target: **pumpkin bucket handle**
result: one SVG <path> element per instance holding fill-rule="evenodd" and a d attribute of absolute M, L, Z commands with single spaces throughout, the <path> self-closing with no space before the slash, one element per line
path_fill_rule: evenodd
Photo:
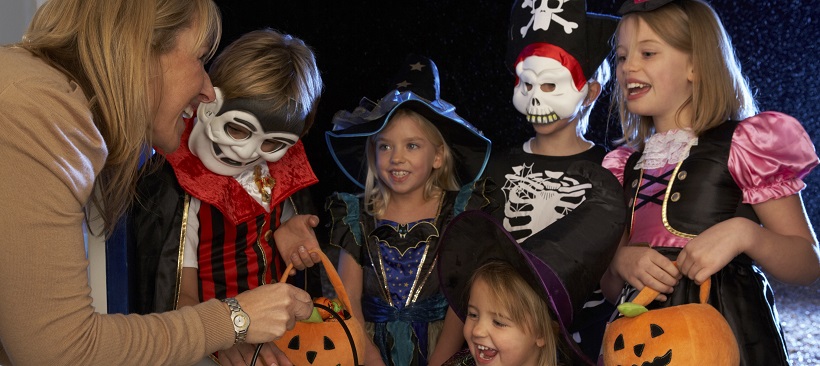
<path fill-rule="evenodd" d="M 631 302 L 631 303 L 643 306 L 647 305 L 655 299 L 659 294 L 659 292 L 653 289 L 648 286 L 644 286 L 644 287 L 638 294 Z M 708 302 L 711 286 L 711 278 L 707 278 L 700 286 L 699 295 L 700 303 L 704 304 Z M 675 261 L 672 262 L 677 265 Z"/>
<path fill-rule="evenodd" d="M 318 254 L 326 271 L 327 276 L 338 297 L 349 311 L 352 311 L 351 304 L 345 289 L 339 276 L 333 264 L 325 254 L 320 249 L 313 249 L 308 252 Z M 282 283 L 286 282 L 288 275 L 293 267 L 291 262 L 286 268 L 279 282 Z"/>

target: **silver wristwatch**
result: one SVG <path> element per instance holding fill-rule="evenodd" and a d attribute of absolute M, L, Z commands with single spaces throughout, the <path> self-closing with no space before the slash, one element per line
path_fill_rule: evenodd
<path fill-rule="evenodd" d="M 231 311 L 231 318 L 235 333 L 235 344 L 243 343 L 247 334 L 250 323 L 250 318 L 247 313 L 243 311 L 243 310 L 235 298 L 228 298 L 221 300 L 221 301 L 227 304 Z"/>

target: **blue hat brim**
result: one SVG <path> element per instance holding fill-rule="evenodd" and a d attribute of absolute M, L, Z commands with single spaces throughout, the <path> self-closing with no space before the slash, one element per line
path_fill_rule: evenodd
<path fill-rule="evenodd" d="M 441 100 L 431 102 L 411 92 L 391 92 L 379 103 L 387 113 L 372 120 L 354 122 L 351 126 L 341 130 L 325 132 L 326 143 L 335 162 L 347 177 L 358 186 L 363 189 L 365 185 L 367 170 L 367 159 L 365 153 L 367 139 L 383 130 L 395 111 L 400 108 L 410 109 L 422 115 L 436 126 L 451 150 L 455 161 L 455 169 L 459 184 L 463 185 L 473 182 L 481 176 L 488 162 L 491 150 L 491 141 L 482 135 L 477 129 L 455 113 L 453 106 Z"/>

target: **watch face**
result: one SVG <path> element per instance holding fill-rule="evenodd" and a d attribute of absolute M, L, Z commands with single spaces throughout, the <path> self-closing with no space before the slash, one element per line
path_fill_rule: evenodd
<path fill-rule="evenodd" d="M 238 328 L 246 328 L 248 325 L 248 321 L 247 317 L 243 314 L 236 314 L 233 318 L 234 326 Z"/>

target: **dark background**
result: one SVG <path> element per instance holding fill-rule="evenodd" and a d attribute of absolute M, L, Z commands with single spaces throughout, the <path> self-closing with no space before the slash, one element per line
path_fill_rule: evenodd
<path fill-rule="evenodd" d="M 332 162 L 324 141 L 324 132 L 330 129 L 332 114 L 341 109 L 352 110 L 363 96 L 376 100 L 393 88 L 386 83 L 397 72 L 407 53 L 427 55 L 437 63 L 441 79 L 441 98 L 455 105 L 459 114 L 483 131 L 493 142 L 495 149 L 522 143 L 533 134 L 531 129 L 511 104 L 514 77 L 503 64 L 506 48 L 506 37 L 512 1 L 487 0 L 473 1 L 378 1 L 366 0 L 325 2 L 258 0 L 215 0 L 223 12 L 224 31 L 221 46 L 226 45 L 243 33 L 266 26 L 299 37 L 314 48 L 325 85 L 315 125 L 304 140 L 311 163 L 321 182 L 311 190 L 319 212 L 325 199 L 333 191 L 357 191 Z M 711 1 L 722 19 L 762 110 L 776 110 L 792 115 L 802 122 L 817 147 L 820 136 L 820 95 L 816 92 L 820 63 L 817 59 L 820 34 L 820 10 L 812 0 L 755 1 Z M 608 118 L 609 92 L 599 99 L 590 122 L 589 139 L 612 147 L 611 141 L 621 136 L 614 118 Z M 815 228 L 820 227 L 820 173 L 816 169 L 806 180 L 808 187 L 802 194 L 809 218 Z M 588 11 L 613 14 L 622 1 L 606 0 L 588 0 Z"/>

